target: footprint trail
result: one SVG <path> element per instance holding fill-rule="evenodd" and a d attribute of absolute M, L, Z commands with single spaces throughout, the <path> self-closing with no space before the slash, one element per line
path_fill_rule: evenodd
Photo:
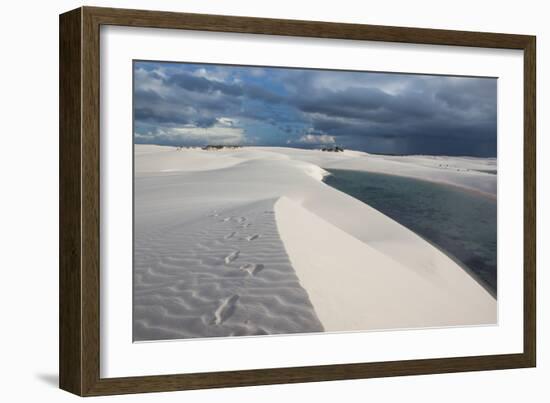
<path fill-rule="evenodd" d="M 258 201 L 227 209 L 219 208 L 205 212 L 202 218 L 191 223 L 181 224 L 172 222 L 164 226 L 136 225 L 134 260 L 134 340 L 138 341 L 227 336 L 320 332 L 323 328 L 312 306 L 307 293 L 302 287 L 289 260 L 279 235 L 273 209 L 276 198 Z"/>

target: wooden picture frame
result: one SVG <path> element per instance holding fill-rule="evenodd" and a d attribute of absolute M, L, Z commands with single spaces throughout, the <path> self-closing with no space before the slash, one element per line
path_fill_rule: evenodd
<path fill-rule="evenodd" d="M 533 367 L 536 362 L 536 289 L 535 285 L 536 229 L 535 213 L 536 193 L 535 130 L 536 93 L 536 48 L 534 36 L 366 25 L 240 17 L 86 7 L 82 7 L 60 15 L 60 304 L 60 388 L 78 395 L 86 396 L 165 391 L 334 380 Z M 99 267 L 100 223 L 99 119 L 100 29 L 102 25 L 161 28 L 343 39 L 524 50 L 524 258 L 523 353 L 497 355 L 283 368 L 116 378 L 100 378 L 100 286 Z"/>

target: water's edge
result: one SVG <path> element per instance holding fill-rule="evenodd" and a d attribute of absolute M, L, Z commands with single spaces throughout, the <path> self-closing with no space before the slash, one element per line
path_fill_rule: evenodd
<path fill-rule="evenodd" d="M 367 204 L 411 230 L 444 253 L 458 264 L 492 295 L 496 298 L 497 292 L 496 201 L 456 187 L 406 177 L 360 171 L 332 169 L 326 169 L 330 174 L 322 179 L 326 184 L 351 196 Z"/>

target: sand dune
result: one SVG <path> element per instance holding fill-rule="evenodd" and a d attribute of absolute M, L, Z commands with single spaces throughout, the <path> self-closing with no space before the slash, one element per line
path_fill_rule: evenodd
<path fill-rule="evenodd" d="M 135 145 L 135 202 L 134 339 L 140 340 L 330 331 L 496 323 L 496 301 L 450 258 L 406 228 L 365 204 L 321 182 L 326 168 L 359 169 L 419 177 L 466 187 L 491 194 L 497 176 L 482 171 L 494 162 L 477 159 L 438 159 L 426 157 L 380 157 L 358 152 L 331 153 L 287 148 L 251 147 L 213 151 Z"/>
<path fill-rule="evenodd" d="M 415 248 L 404 251 L 399 243 L 385 253 L 367 243 L 362 242 L 283 196 L 276 204 L 275 209 L 280 232 L 291 262 L 308 293 L 319 318 L 327 331 L 338 331 L 469 325 L 494 323 L 497 302 L 463 270 L 458 270 L 446 256 L 440 256 L 438 265 L 425 266 L 421 271 L 415 265 L 407 267 L 402 259 L 392 257 L 403 251 L 409 256 L 415 252 Z"/>
<path fill-rule="evenodd" d="M 315 313 L 306 292 L 301 286 L 280 239 L 273 214 L 274 199 L 269 199 L 243 205 L 237 209 L 215 210 L 190 225 L 174 225 L 136 234 L 134 280 L 134 340 L 151 340 L 198 337 L 249 335 L 323 331 L 322 326 Z"/>

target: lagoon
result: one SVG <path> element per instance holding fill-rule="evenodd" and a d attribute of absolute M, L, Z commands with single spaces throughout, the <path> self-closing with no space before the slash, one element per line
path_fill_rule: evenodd
<path fill-rule="evenodd" d="M 496 297 L 497 287 L 497 200 L 458 187 L 399 176 L 351 170 L 328 169 L 330 174 L 323 179 L 325 183 L 371 206 L 419 235 L 439 248 L 452 258 L 456 260 L 471 273 L 474 278 Z"/>

